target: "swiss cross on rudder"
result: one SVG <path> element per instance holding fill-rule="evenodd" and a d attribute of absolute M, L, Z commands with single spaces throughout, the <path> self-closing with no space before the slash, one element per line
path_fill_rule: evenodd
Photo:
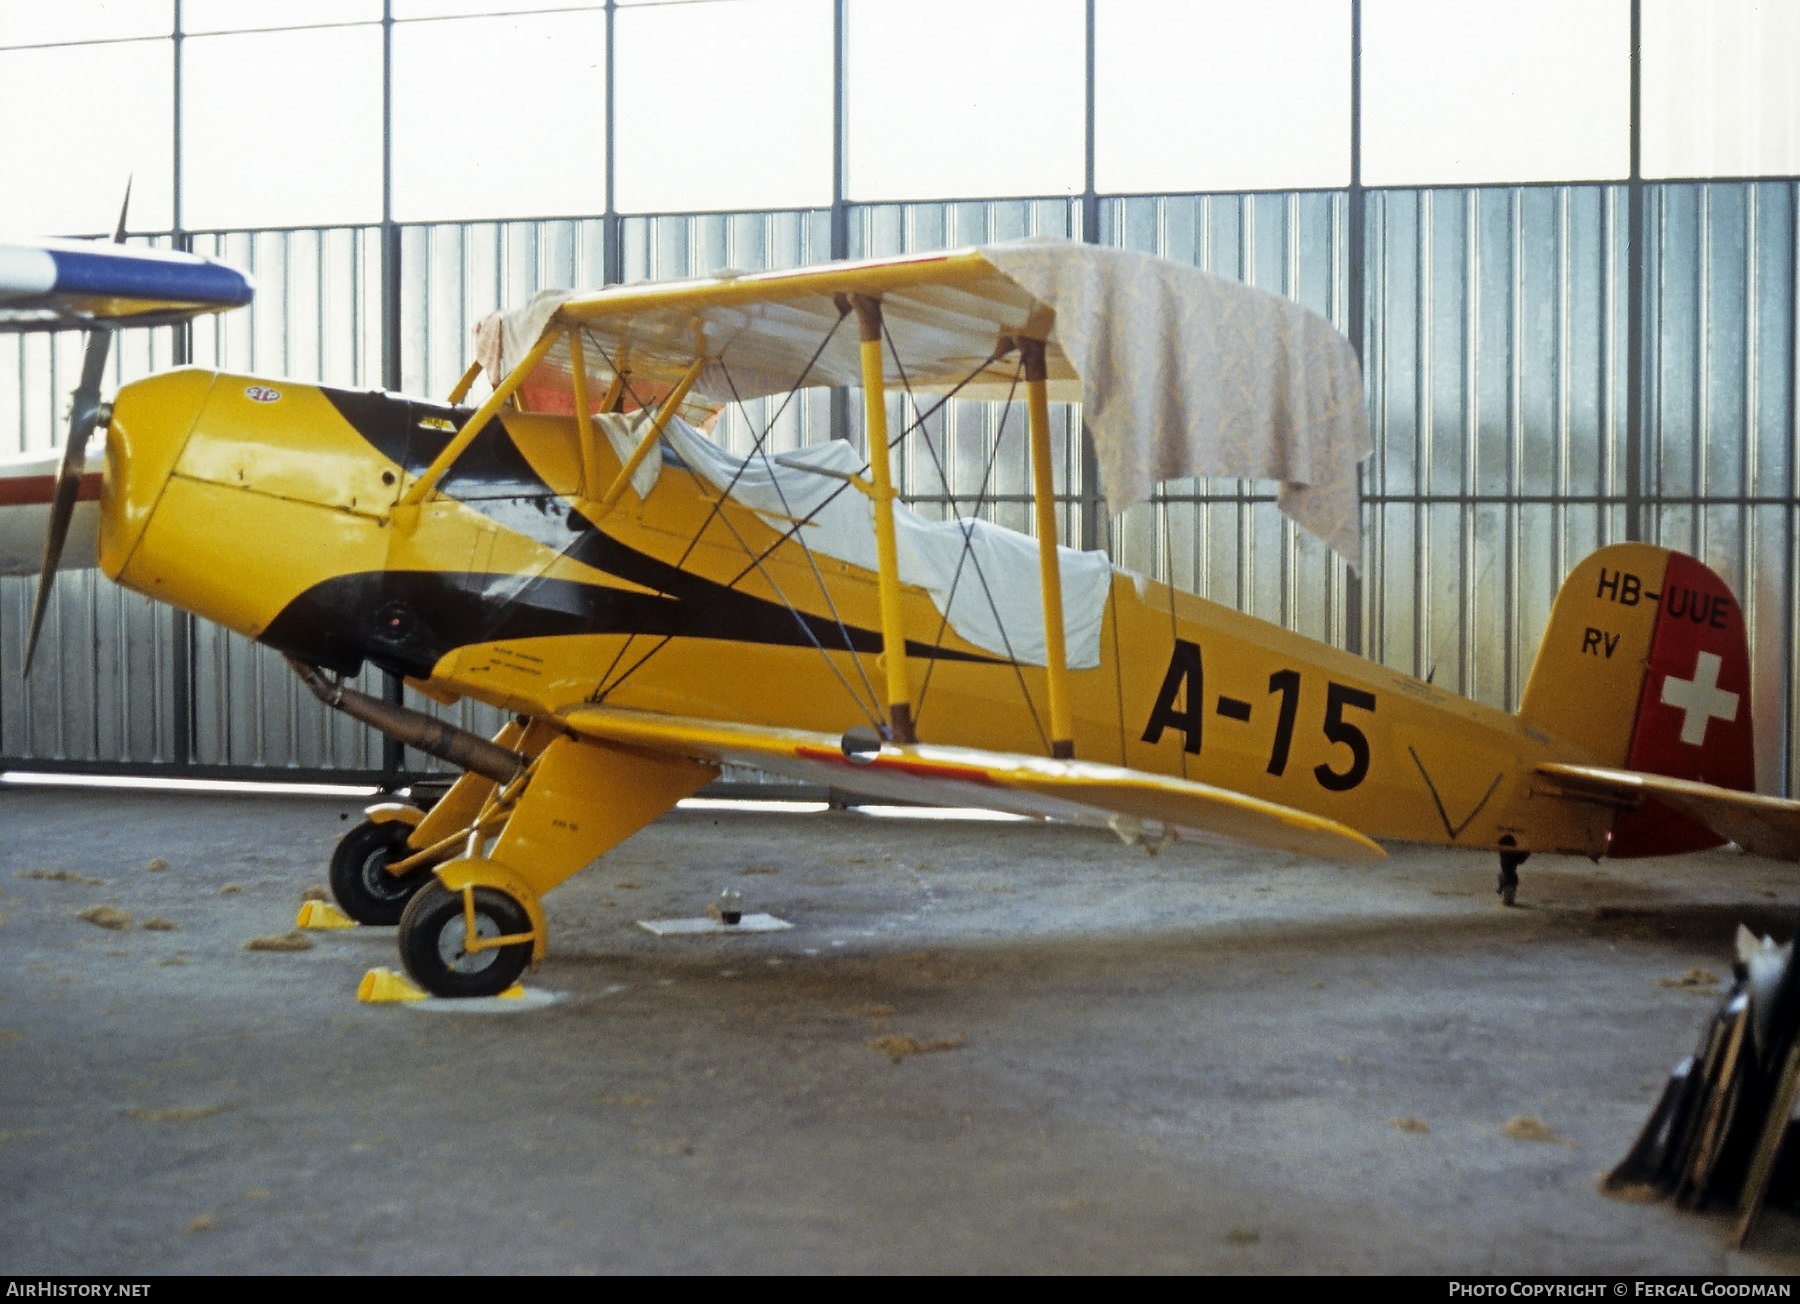
<path fill-rule="evenodd" d="M 1682 680 L 1670 674 L 1663 679 L 1661 703 L 1682 710 L 1684 718 L 1679 737 L 1683 744 L 1703 747 L 1708 723 L 1715 718 L 1729 722 L 1736 719 L 1741 695 L 1716 687 L 1723 660 L 1718 654 L 1700 651 L 1692 680 Z"/>
<path fill-rule="evenodd" d="M 1725 583 L 1702 563 L 1680 554 L 1671 554 L 1659 590 L 1645 584 L 1645 597 L 1658 607 L 1627 763 L 1630 769 L 1700 781 L 1737 790 L 1754 790 L 1755 780 L 1749 658 L 1742 611 Z M 1719 837 L 1653 802 L 1636 811 L 1623 813 L 1614 823 L 1611 855 L 1664 854 L 1718 844 Z"/>

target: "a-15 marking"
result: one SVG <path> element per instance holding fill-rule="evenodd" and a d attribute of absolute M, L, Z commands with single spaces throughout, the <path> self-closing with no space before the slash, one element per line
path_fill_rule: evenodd
<path fill-rule="evenodd" d="M 1200 647 L 1191 641 L 1178 639 L 1141 741 L 1155 746 L 1169 727 L 1183 732 L 1185 751 L 1198 755 L 1202 748 L 1205 697 L 1203 664 Z M 1329 791 L 1342 792 L 1355 788 L 1367 777 L 1372 755 L 1366 733 L 1343 714 L 1347 709 L 1376 710 L 1375 694 L 1328 680 L 1326 708 L 1321 730 L 1330 742 L 1350 748 L 1350 766 L 1341 772 L 1322 762 L 1312 770 L 1318 783 Z M 1298 670 L 1284 669 L 1269 675 L 1269 694 L 1280 694 L 1275 734 L 1266 772 L 1279 778 L 1288 765 L 1298 709 L 1302 676 Z M 1251 703 L 1221 694 L 1216 707 L 1218 715 L 1245 723 L 1251 718 Z M 1178 696 L 1184 705 L 1176 707 Z"/>

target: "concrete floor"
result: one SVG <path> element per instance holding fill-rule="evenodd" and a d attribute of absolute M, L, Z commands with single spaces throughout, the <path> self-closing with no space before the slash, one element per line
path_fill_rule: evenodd
<path fill-rule="evenodd" d="M 8 1273 L 814 1271 L 1788 1272 L 1800 1267 L 1800 1225 L 1773 1214 L 1746 1254 L 1724 1250 L 1725 1220 L 1602 1198 L 1594 1180 L 1624 1153 L 1675 1060 L 1690 1051 L 1719 989 L 1671 984 L 1696 967 L 1727 976 L 1729 932 L 1740 918 L 1779 931 L 1800 894 L 1800 869 L 1724 853 L 1636 865 L 1533 859 L 1516 911 L 1495 905 L 1490 857 L 1403 848 L 1373 870 L 1182 846 L 1151 859 L 1099 833 L 1018 824 L 906 821 L 860 815 L 674 814 L 551 895 L 552 954 L 530 984 L 564 994 L 554 1007 L 500 1018 L 356 1004 L 365 969 L 395 963 L 391 929 L 319 934 L 304 953 L 246 953 L 246 939 L 287 930 L 355 802 L 0 788 L 0 1271 Z M 697 914 L 724 885 L 798 925 L 788 933 L 656 940 L 633 919 Z M 176 929 L 108 931 L 76 915 L 102 903 Z M 894 1058 L 870 1044 L 892 1035 L 955 1048 Z M 1517 1140 L 1505 1126 L 1518 1115 L 1539 1117 L 1556 1139 Z M 30 877 L 35 869 L 66 870 L 100 883 Z"/>

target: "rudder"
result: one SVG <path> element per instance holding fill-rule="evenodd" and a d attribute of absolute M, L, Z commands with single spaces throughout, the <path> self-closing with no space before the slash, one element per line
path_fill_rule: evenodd
<path fill-rule="evenodd" d="M 1742 611 L 1726 583 L 1696 559 L 1648 544 L 1620 544 L 1595 552 L 1574 569 L 1560 590 L 1519 713 L 1525 725 L 1576 744 L 1596 764 L 1688 779 L 1748 792 L 1755 786 L 1748 647 Z M 1616 817 L 1607 854 L 1618 857 L 1670 854 L 1719 845 L 1718 835 L 1653 801 Z"/>

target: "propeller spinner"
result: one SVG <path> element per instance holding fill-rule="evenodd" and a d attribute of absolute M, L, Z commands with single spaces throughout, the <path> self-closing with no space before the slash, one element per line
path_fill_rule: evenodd
<path fill-rule="evenodd" d="M 100 402 L 100 388 L 113 333 L 111 328 L 89 330 L 87 334 L 81 378 L 72 400 L 69 434 L 54 491 L 46 540 L 45 553 L 31 617 L 23 671 L 28 676 L 79 493 L 87 443 L 94 431 L 107 421 L 110 410 Z M 124 243 L 131 185 L 128 180 L 113 241 L 116 245 Z"/>

